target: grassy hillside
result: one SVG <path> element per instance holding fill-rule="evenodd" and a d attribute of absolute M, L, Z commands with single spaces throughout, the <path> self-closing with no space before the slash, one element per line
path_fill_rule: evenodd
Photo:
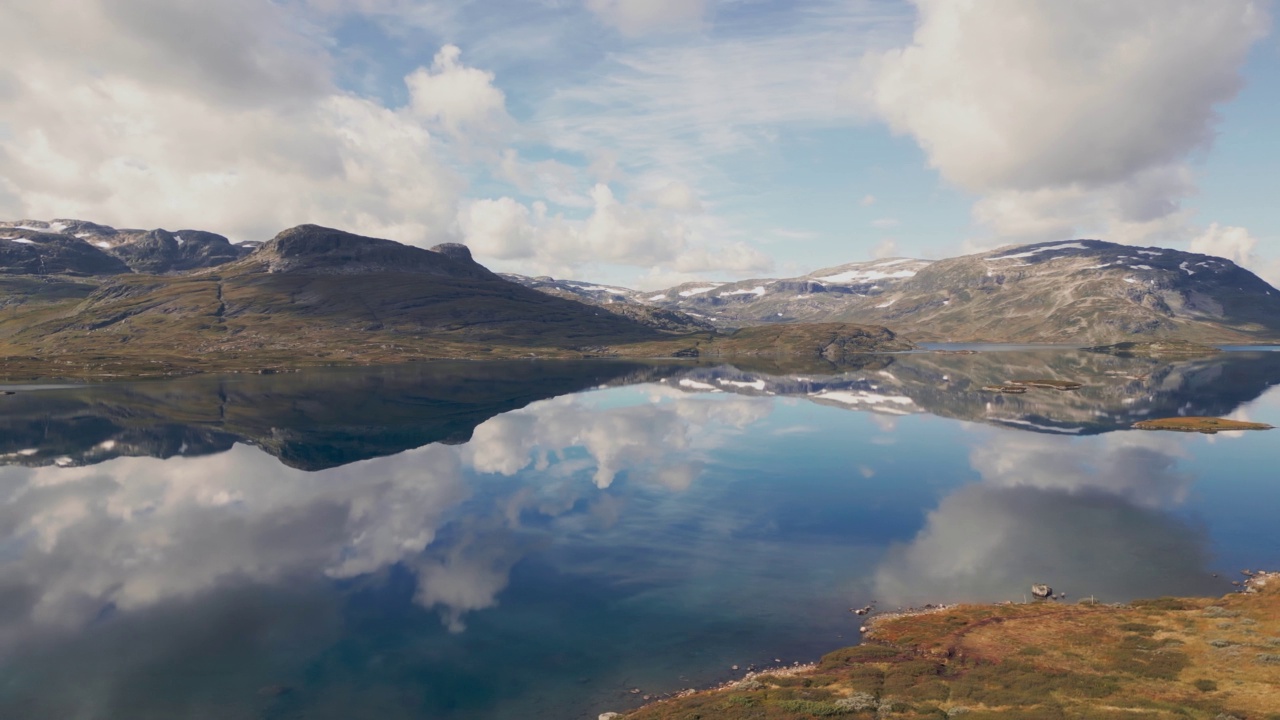
<path fill-rule="evenodd" d="M 833 652 L 816 664 L 798 671 L 764 672 L 720 689 L 664 700 L 624 716 L 629 720 L 794 720 L 828 717 L 947 720 L 1275 720 L 1280 719 L 1280 581 L 1271 581 L 1256 592 L 1219 598 L 1161 599 L 1116 606 L 1044 602 L 1027 605 L 959 606 L 920 614 L 886 618 L 874 623 L 862 645 Z"/>

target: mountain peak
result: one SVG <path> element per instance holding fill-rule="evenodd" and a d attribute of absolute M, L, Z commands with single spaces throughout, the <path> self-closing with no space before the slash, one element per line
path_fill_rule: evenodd
<path fill-rule="evenodd" d="M 254 251 L 245 261 L 266 266 L 267 272 L 303 272 L 313 274 L 356 274 L 376 272 L 418 273 L 430 275 L 474 277 L 493 277 L 489 271 L 473 261 L 465 246 L 441 245 L 432 250 L 407 245 L 391 240 L 369 237 L 312 224 L 304 224 L 283 231 Z"/>

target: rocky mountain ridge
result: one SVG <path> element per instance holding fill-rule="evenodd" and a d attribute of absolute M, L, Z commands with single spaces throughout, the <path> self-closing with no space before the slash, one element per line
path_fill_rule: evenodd
<path fill-rule="evenodd" d="M 35 274 L 110 275 L 128 273 L 168 274 L 218 266 L 244 257 L 254 250 L 251 244 L 233 244 L 224 236 L 200 230 L 120 229 L 91 222 L 71 219 L 58 219 L 50 221 L 27 220 L 0 222 L 0 274 Z M 58 262 L 55 248 L 78 259 L 78 263 Z M 22 263 L 20 259 L 23 250 L 32 259 Z"/>
<path fill-rule="evenodd" d="M 16 227 L 8 232 L 33 234 L 4 241 L 24 252 L 25 263 L 0 274 L 0 373 L 7 377 L 120 377 L 213 371 L 277 371 L 311 365 L 384 364 L 430 359 L 640 357 L 715 355 L 785 356 L 794 360 L 868 352 L 905 350 L 914 347 L 886 329 L 846 323 L 787 326 L 785 331 L 718 333 L 669 311 L 628 304 L 622 313 L 531 289 L 500 277 L 474 261 L 466 247 L 446 243 L 430 250 L 308 224 L 289 229 L 240 258 L 189 271 L 160 274 L 120 271 L 124 261 L 74 235 L 84 227 L 61 223 L 45 228 Z M 51 270 L 49 258 L 65 258 L 61 267 Z"/>
<path fill-rule="evenodd" d="M 1171 338 L 1214 343 L 1255 343 L 1280 341 L 1280 292 L 1252 273 L 1224 258 L 1164 248 L 1145 248 L 1094 240 L 1074 240 L 1018 246 L 937 261 L 895 258 L 831 267 L 795 278 L 746 280 L 728 283 L 689 283 L 647 294 L 622 288 L 606 288 L 615 302 L 629 302 L 680 311 L 721 328 L 777 323 L 852 322 L 887 326 L 917 341 L 1097 344 L 1142 338 Z M 571 283 L 543 278 L 529 285 L 546 292 L 548 287 L 572 287 Z"/>
<path fill-rule="evenodd" d="M 51 317 L 67 313 L 62 303 L 78 297 L 86 302 L 74 311 L 92 317 L 77 327 L 93 331 L 137 314 L 136 299 L 158 291 L 168 299 L 149 305 L 156 312 L 189 317 L 211 302 L 216 323 L 249 311 L 235 304 L 244 297 L 221 294 L 229 277 L 237 288 L 269 289 L 271 299 L 250 307 L 275 307 L 283 297 L 306 318 L 324 316 L 365 329 L 397 327 L 402 331 L 488 330 L 488 337 L 527 337 L 531 315 L 553 306 L 551 323 L 585 344 L 615 344 L 618 337 L 639 338 L 642 332 L 695 333 L 763 325 L 832 323 L 883 326 L 915 341 L 1090 344 L 1175 339 L 1206 343 L 1263 343 L 1280 341 L 1280 292 L 1252 273 L 1223 258 L 1163 248 L 1143 248 L 1093 240 L 1038 243 L 940 260 L 889 258 L 825 268 L 799 277 L 718 283 L 696 282 L 647 293 L 620 287 L 542 277 L 494 274 L 474 260 L 465 246 L 448 244 L 426 249 L 311 225 L 288 229 L 267 242 L 233 244 L 223 236 L 196 230 L 122 230 L 78 220 L 0 222 L 0 307 L 32 309 L 43 302 Z M 425 304 L 440 312 L 445 305 L 414 299 L 429 277 L 428 295 L 441 300 L 442 284 L 453 284 L 447 322 L 441 314 L 423 325 Z M 338 278 L 371 278 L 380 273 L 392 278 L 339 301 Z M 12 326 L 0 329 L 0 337 L 22 333 Z M 213 299 L 192 301 L 196 287 Z M 413 322 L 387 322 L 416 312 Z M 587 324 L 570 330 L 571 316 Z"/>

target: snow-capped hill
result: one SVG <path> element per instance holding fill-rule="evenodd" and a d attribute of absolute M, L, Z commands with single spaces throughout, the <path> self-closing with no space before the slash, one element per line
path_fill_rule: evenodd
<path fill-rule="evenodd" d="M 889 258 L 872 261 L 855 262 L 815 271 L 804 277 L 815 281 L 838 286 L 869 286 L 891 284 L 914 276 L 932 261 L 908 258 Z"/>
<path fill-rule="evenodd" d="M 1097 240 L 1075 240 L 1008 247 L 984 253 L 936 261 L 883 296 L 884 303 L 859 302 L 847 308 L 845 315 L 861 322 L 883 322 L 916 338 L 961 341 L 1110 342 L 1140 336 L 1176 337 L 1207 342 L 1249 342 L 1280 337 L 1280 292 L 1252 273 L 1223 258 L 1164 248 L 1128 246 Z"/>
<path fill-rule="evenodd" d="M 839 312 L 854 298 L 879 296 L 895 288 L 928 265 L 929 261 L 905 258 L 850 263 L 816 271 L 800 277 L 777 279 L 752 279 L 726 283 L 704 282 L 688 283 L 644 296 L 642 301 L 663 307 L 680 310 L 696 317 L 704 317 L 720 327 L 733 327 L 778 322 L 825 322 Z"/>
<path fill-rule="evenodd" d="M 653 293 L 648 294 L 626 288 L 569 280 L 558 280 L 548 276 L 531 277 L 515 274 L 502 274 L 504 279 L 544 293 L 603 308 L 613 313 L 657 329 L 672 332 L 695 332 L 709 330 L 715 327 L 704 318 L 672 308 L 657 306 L 648 299 Z"/>
<path fill-rule="evenodd" d="M 560 280 L 547 276 L 530 277 L 516 274 L 504 273 L 500 275 L 508 280 L 536 290 L 559 295 L 591 304 L 601 305 L 615 303 L 642 302 L 643 293 L 626 288 L 572 280 Z"/>
<path fill-rule="evenodd" d="M 760 278 L 731 282 L 693 282 L 647 293 L 609 287 L 610 302 L 644 304 L 675 311 L 724 329 L 764 324 L 842 322 L 884 325 L 914 340 L 1102 344 L 1144 337 L 1176 338 L 1209 343 L 1280 342 L 1280 292 L 1257 276 L 1224 258 L 1164 248 L 1128 246 L 1089 238 L 1017 246 L 937 261 L 897 258 L 852 263 L 821 269 L 796 278 Z"/>

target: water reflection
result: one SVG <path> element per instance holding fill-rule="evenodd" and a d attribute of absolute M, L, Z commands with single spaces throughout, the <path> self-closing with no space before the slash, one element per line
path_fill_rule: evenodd
<path fill-rule="evenodd" d="M 1097 595 L 1108 601 L 1143 596 L 1212 594 L 1223 586 L 1210 577 L 1206 530 L 1165 514 L 1185 500 L 1193 479 L 1178 463 L 1187 453 L 1179 439 L 1131 432 L 1081 443 L 1027 434 L 997 433 L 975 444 L 970 461 L 982 479 L 949 495 L 927 517 L 924 527 L 910 542 L 892 545 L 876 575 L 876 594 L 894 604 L 917 605 L 943 598 L 975 601 L 1022 600 L 1031 584 L 1050 580 L 1059 591 Z"/>
<path fill-rule="evenodd" d="M 625 707 L 643 693 L 670 691 L 722 678 L 731 664 L 801 659 L 857 640 L 853 604 L 1019 599 L 1032 581 L 1107 599 L 1226 590 L 1210 573 L 1255 549 L 1223 541 L 1234 505 L 1194 502 L 1262 471 L 1266 440 L 1255 434 L 1221 441 L 1113 430 L 1151 414 L 1274 412 L 1252 401 L 1280 378 L 1273 354 L 1169 364 L 1030 353 L 1003 357 L 910 355 L 856 368 L 756 369 L 620 363 L 467 365 L 80 388 L 0 397 L 5 466 L 0 471 L 0 716 L 54 718 L 305 717 L 573 718 Z M 1085 390 L 994 399 L 973 386 L 1012 376 L 1084 377 Z M 1205 462 L 1222 448 L 1244 463 L 1229 477 Z M 1252 492 L 1248 503 L 1280 501 L 1273 489 Z M 1280 530 L 1258 530 L 1273 548 Z"/>
<path fill-rule="evenodd" d="M 316 371 L 279 376 L 199 377 L 170 382 L 132 383 L 58 389 L 4 397 L 0 407 L 0 461 L 13 464 L 70 466 L 91 464 L 121 456 L 190 457 L 224 452 L 237 442 L 257 445 L 293 468 L 320 470 L 436 443 L 456 444 L 468 442 L 474 429 L 486 420 L 534 401 L 597 387 L 633 384 L 665 376 L 671 368 L 624 362 L 562 362 L 431 363 L 367 370 Z"/>

